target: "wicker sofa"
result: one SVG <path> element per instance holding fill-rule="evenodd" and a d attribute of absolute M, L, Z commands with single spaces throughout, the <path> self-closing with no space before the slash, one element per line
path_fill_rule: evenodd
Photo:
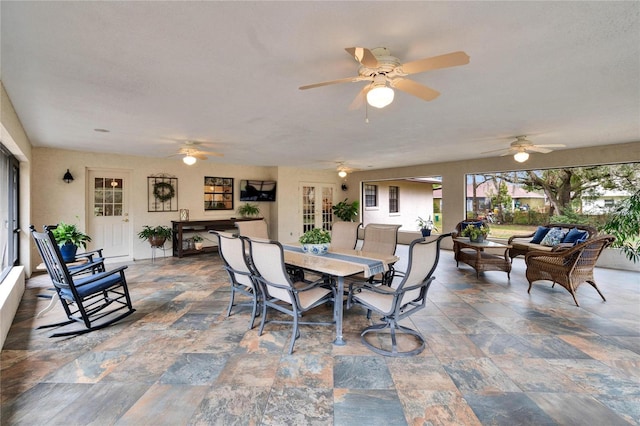
<path fill-rule="evenodd" d="M 567 242 L 562 242 L 552 245 L 544 245 L 532 239 L 536 236 L 536 232 L 524 235 L 516 235 L 512 236 L 508 239 L 508 243 L 511 247 L 507 253 L 512 260 L 519 255 L 525 256 L 529 251 L 546 251 L 551 252 L 563 248 L 572 247 L 575 241 Z M 538 228 L 546 228 L 549 230 L 555 228 L 560 228 L 566 235 L 571 230 L 575 228 L 576 230 L 586 232 L 587 236 L 583 240 L 588 240 L 594 238 L 597 234 L 597 230 L 591 226 L 576 224 L 549 224 Z"/>

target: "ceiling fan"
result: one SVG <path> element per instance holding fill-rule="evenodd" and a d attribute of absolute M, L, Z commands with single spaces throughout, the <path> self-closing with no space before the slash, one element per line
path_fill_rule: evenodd
<path fill-rule="evenodd" d="M 203 142 L 191 141 L 186 141 L 180 149 L 174 154 L 169 156 L 184 155 L 183 162 L 188 165 L 193 165 L 198 159 L 203 160 L 207 160 L 208 156 L 213 156 L 222 157 L 223 155 L 222 153 L 203 151 L 199 149 L 200 146 L 209 145 Z"/>
<path fill-rule="evenodd" d="M 336 169 L 338 173 L 339 177 L 344 178 L 348 175 L 347 174 L 355 171 L 359 171 L 360 169 L 353 168 L 351 167 L 345 166 L 344 162 L 335 162 L 337 163 L 337 167 Z"/>
<path fill-rule="evenodd" d="M 548 153 L 553 150 L 548 148 L 566 147 L 564 144 L 534 144 L 525 137 L 527 136 L 516 136 L 516 140 L 510 143 L 510 147 L 491 151 L 482 152 L 482 154 L 501 152 L 500 156 L 504 156 L 514 154 L 514 159 L 519 162 L 523 162 L 527 160 L 530 152 Z"/>
<path fill-rule="evenodd" d="M 364 81 L 369 82 L 358 94 L 349 109 L 356 109 L 360 106 L 365 96 L 369 105 L 379 108 L 383 108 L 391 103 L 394 97 L 394 88 L 427 101 L 431 101 L 439 96 L 440 92 L 404 77 L 414 74 L 442 68 L 464 65 L 469 63 L 469 56 L 464 52 L 460 51 L 433 57 L 402 63 L 397 57 L 392 56 L 388 48 L 382 47 L 371 49 L 360 47 L 344 48 L 359 63 L 358 76 L 339 79 L 299 87 L 300 90 L 304 90 L 333 84 Z"/>

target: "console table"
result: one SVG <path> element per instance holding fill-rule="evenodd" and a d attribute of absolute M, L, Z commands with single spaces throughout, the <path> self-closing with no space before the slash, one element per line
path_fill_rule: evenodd
<path fill-rule="evenodd" d="M 504 244 L 485 240 L 483 243 L 470 242 L 468 238 L 454 238 L 454 242 L 459 245 L 459 250 L 455 251 L 456 266 L 458 266 L 458 262 L 462 262 L 470 266 L 476 270 L 476 276 L 479 277 L 479 273 L 483 271 L 505 271 L 510 279 L 511 263 L 507 255 L 508 250 L 512 246 Z M 499 249 L 504 250 L 503 255 L 492 254 L 485 252 L 485 249 Z"/>
<path fill-rule="evenodd" d="M 217 246 L 206 246 L 199 250 L 183 248 L 183 240 L 189 237 L 187 235 L 200 232 L 205 233 L 211 230 L 220 231 L 235 231 L 235 223 L 240 221 L 257 220 L 254 218 L 231 218 L 229 219 L 203 220 L 177 221 L 172 221 L 173 237 L 173 256 L 181 258 L 186 255 L 199 254 L 217 251 Z"/>

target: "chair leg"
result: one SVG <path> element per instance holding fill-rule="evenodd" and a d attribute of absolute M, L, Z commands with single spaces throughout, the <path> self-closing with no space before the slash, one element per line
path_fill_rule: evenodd
<path fill-rule="evenodd" d="M 593 286 L 596 290 L 603 300 L 603 301 L 607 301 L 606 300 L 604 296 L 597 286 L 595 282 L 596 281 L 591 280 L 587 280 L 586 282 Z"/>
<path fill-rule="evenodd" d="M 266 321 L 267 313 L 267 307 L 266 302 L 265 304 L 263 300 L 262 309 L 262 317 L 260 326 L 258 334 L 260 336 L 262 335 L 264 327 Z"/>
<path fill-rule="evenodd" d="M 230 301 L 228 307 L 226 316 L 228 317 L 230 316 L 234 301 L 235 295 L 235 289 L 232 284 L 231 288 Z"/>

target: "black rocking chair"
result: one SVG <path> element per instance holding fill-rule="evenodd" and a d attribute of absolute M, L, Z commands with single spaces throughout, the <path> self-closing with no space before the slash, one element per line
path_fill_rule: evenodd
<path fill-rule="evenodd" d="M 108 271 L 104 271 L 104 264 L 97 268 L 95 262 L 90 262 L 83 266 L 74 266 L 71 271 L 63 260 L 60 250 L 50 229 L 46 227 L 44 232 L 38 233 L 32 224 L 31 232 L 59 298 L 67 315 L 68 321 L 41 326 L 37 328 L 61 327 L 75 323 L 82 323 L 85 328 L 56 332 L 48 337 L 55 337 L 77 335 L 86 333 L 106 327 L 135 312 L 132 306 L 124 271 L 128 266 L 122 266 Z M 82 275 L 85 268 L 87 273 Z"/>

